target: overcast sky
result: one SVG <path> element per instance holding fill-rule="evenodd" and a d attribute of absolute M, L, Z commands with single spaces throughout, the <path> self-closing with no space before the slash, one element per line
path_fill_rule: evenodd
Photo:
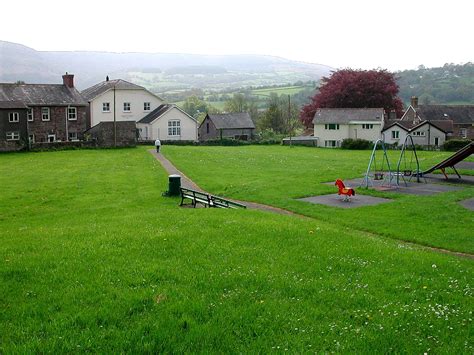
<path fill-rule="evenodd" d="M 337 68 L 347 67 L 368 69 L 380 67 L 395 70 L 415 68 L 421 64 L 428 67 L 441 66 L 446 62 L 461 63 L 474 61 L 474 0 L 430 1 L 426 0 L 334 0 L 314 1 L 244 0 L 237 1 L 193 0 L 127 0 L 104 0 L 60 1 L 44 0 L 28 1 L 17 0 L 2 2 L 2 18 L 0 22 L 0 40 L 20 43 L 38 50 L 64 51 L 69 50 L 128 52 L 161 52 L 211 54 L 263 54 L 328 65 Z"/>

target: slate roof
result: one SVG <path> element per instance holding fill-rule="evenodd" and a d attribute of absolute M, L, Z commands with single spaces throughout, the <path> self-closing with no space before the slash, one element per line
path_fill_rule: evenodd
<path fill-rule="evenodd" d="M 23 102 L 17 101 L 0 101 L 0 109 L 26 109 L 27 107 Z"/>
<path fill-rule="evenodd" d="M 209 114 L 207 115 L 213 123 L 217 129 L 255 129 L 255 125 L 252 120 L 249 114 L 245 112 L 241 113 L 237 113 L 217 114 Z"/>
<path fill-rule="evenodd" d="M 121 79 L 110 80 L 101 82 L 93 86 L 86 89 L 81 92 L 82 96 L 88 101 L 92 100 L 104 93 L 114 88 L 114 85 L 117 90 L 143 90 L 148 91 L 144 87 L 137 85 Z"/>
<path fill-rule="evenodd" d="M 148 114 L 140 120 L 139 119 L 138 123 L 150 123 L 161 116 L 166 112 L 176 106 L 169 104 L 162 104 Z"/>
<path fill-rule="evenodd" d="M 410 120 L 401 120 L 397 119 L 395 120 L 390 120 L 386 121 L 382 132 L 385 131 L 395 125 L 397 125 L 405 129 L 408 133 L 428 123 L 437 128 L 445 133 L 453 133 L 453 120 L 434 120 L 432 121 L 424 120 L 415 124 Z"/>
<path fill-rule="evenodd" d="M 474 105 L 420 105 L 415 109 L 421 119 L 426 120 L 432 121 L 437 120 L 452 120 L 456 124 L 474 124 Z"/>
<path fill-rule="evenodd" d="M 313 119 L 313 124 L 323 124 L 330 123 L 343 124 L 347 124 L 352 121 L 360 121 L 365 122 L 369 121 L 378 122 L 382 122 L 384 115 L 384 108 L 322 108 L 317 110 Z"/>
<path fill-rule="evenodd" d="M 62 84 L 22 84 L 0 83 L 0 101 L 18 101 L 30 106 L 65 106 L 69 105 L 80 106 L 85 106 L 87 103 L 75 88 L 70 88 Z"/>

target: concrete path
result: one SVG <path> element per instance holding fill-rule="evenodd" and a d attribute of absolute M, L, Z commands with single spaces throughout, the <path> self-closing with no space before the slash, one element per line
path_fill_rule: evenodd
<path fill-rule="evenodd" d="M 160 153 L 157 153 L 155 149 L 148 150 L 161 164 L 166 171 L 170 174 L 176 174 L 181 176 L 181 184 L 183 187 L 206 193 L 209 193 L 201 188 L 184 174 L 180 171 L 167 159 Z M 309 217 L 302 215 L 286 210 L 271 206 L 253 202 L 243 201 L 232 199 L 228 199 L 230 200 L 242 204 L 246 206 L 250 209 L 258 210 L 280 214 L 285 215 L 289 215 L 298 217 L 303 218 L 309 218 Z"/>
<path fill-rule="evenodd" d="M 474 198 L 472 198 L 462 201 L 460 201 L 460 204 L 464 207 L 470 210 L 474 211 Z"/>

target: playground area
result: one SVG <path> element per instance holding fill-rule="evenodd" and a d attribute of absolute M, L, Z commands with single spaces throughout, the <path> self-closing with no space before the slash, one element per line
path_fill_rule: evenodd
<path fill-rule="evenodd" d="M 474 142 L 470 143 L 441 162 L 425 170 L 420 169 L 420 164 L 413 139 L 409 134 L 403 143 L 398 161 L 396 165 L 391 164 L 387 154 L 387 150 L 383 141 L 379 140 L 375 143 L 370 157 L 368 166 L 363 178 L 350 179 L 343 182 L 338 179 L 335 184 L 338 188 L 338 194 L 333 194 L 308 197 L 297 200 L 311 203 L 343 208 L 353 208 L 376 205 L 389 202 L 391 199 L 355 193 L 370 189 L 382 192 L 392 192 L 417 196 L 428 196 L 441 193 L 463 190 L 463 185 L 474 185 L 474 176 L 461 176 L 457 169 L 474 170 L 474 162 L 462 161 L 474 153 Z M 459 202 L 463 207 L 474 210 L 474 199 Z M 456 175 L 447 175 L 446 168 L 452 169 Z M 433 174 L 435 170 L 440 170 L 442 174 Z M 334 184 L 332 181 L 325 184 Z"/>

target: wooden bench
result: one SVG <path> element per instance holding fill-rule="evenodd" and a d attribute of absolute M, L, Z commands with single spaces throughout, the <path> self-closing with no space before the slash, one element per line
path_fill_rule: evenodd
<path fill-rule="evenodd" d="M 246 208 L 246 206 L 242 204 L 228 200 L 223 198 L 198 191 L 181 187 L 180 189 L 181 195 L 182 200 L 181 201 L 180 206 L 184 205 L 185 199 L 190 199 L 194 209 L 198 203 L 202 204 L 206 207 L 225 208 Z"/>
<path fill-rule="evenodd" d="M 193 206 L 195 208 L 197 203 L 202 203 L 205 207 L 210 206 L 211 206 L 212 200 L 211 202 L 211 197 L 209 194 L 194 190 L 181 187 L 180 189 L 181 195 L 182 200 L 181 201 L 180 206 L 184 205 L 185 198 L 186 199 L 190 199 Z"/>
<path fill-rule="evenodd" d="M 211 198 L 211 202 L 210 207 L 223 208 L 246 208 L 246 206 L 242 204 L 222 198 L 217 196 L 211 195 L 210 198 Z"/>

